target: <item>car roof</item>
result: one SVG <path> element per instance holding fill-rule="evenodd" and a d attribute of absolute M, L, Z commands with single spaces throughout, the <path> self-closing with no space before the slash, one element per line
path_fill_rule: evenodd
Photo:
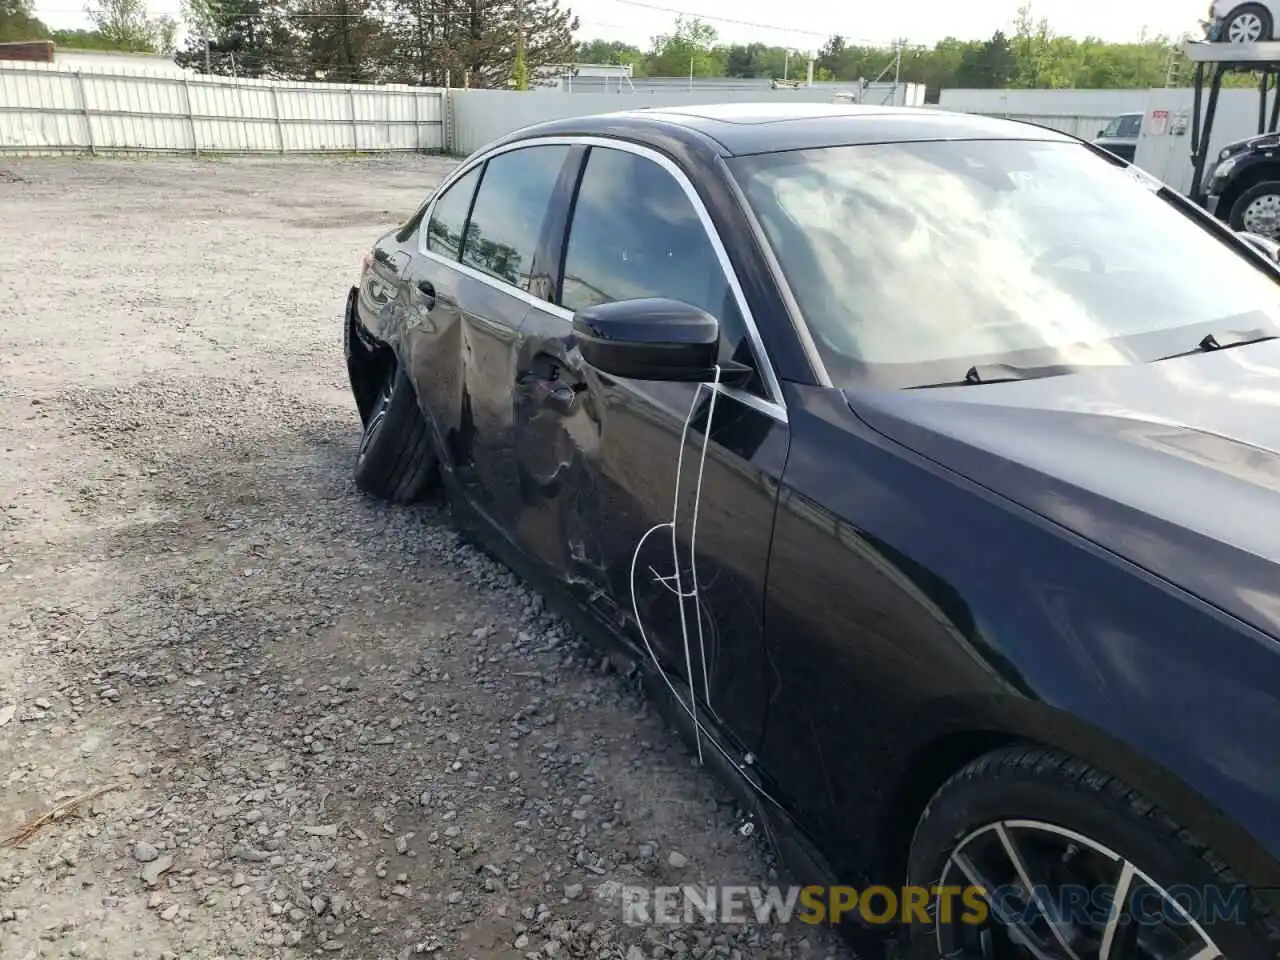
<path fill-rule="evenodd" d="M 614 136 L 659 146 L 670 137 L 699 137 L 711 141 L 722 155 L 730 156 L 829 146 L 937 140 L 1047 140 L 1070 141 L 1074 139 L 1047 128 L 1014 121 L 923 107 L 874 106 L 837 103 L 772 102 L 743 102 L 648 108 L 554 120 L 519 130 L 503 141 L 548 136 Z"/>

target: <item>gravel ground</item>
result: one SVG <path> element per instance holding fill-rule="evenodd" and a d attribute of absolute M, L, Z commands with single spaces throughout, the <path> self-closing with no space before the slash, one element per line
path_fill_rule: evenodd
<path fill-rule="evenodd" d="M 0 160 L 0 840 L 55 809 L 64 809 L 23 842 L 0 850 L 0 957 L 274 957 L 278 956 L 515 958 L 848 957 L 842 945 L 812 927 L 626 927 L 610 883 L 767 883 L 775 873 L 756 841 L 736 834 L 736 809 L 622 675 L 612 671 L 512 574 L 457 539 L 439 507 L 390 508 L 357 494 L 349 475 L 359 427 L 341 363 L 340 316 L 344 294 L 374 236 L 408 214 L 451 161 L 414 157 L 339 161 Z"/>

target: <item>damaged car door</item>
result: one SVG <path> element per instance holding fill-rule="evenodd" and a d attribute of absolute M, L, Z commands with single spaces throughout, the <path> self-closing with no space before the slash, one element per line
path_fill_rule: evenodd
<path fill-rule="evenodd" d="M 631 144 L 606 145 L 592 144 L 569 208 L 554 307 L 530 311 L 522 332 L 517 416 L 523 493 L 520 526 L 526 543 L 594 614 L 625 630 L 639 652 L 694 688 L 703 710 L 749 747 L 761 731 L 765 698 L 762 627 L 762 588 L 768 558 L 777 486 L 788 444 L 786 418 L 744 300 L 702 202 L 679 168 L 659 153 Z M 676 299 L 713 315 L 721 326 L 720 363 L 734 367 L 738 386 L 634 380 L 609 376 L 585 363 L 571 336 L 573 312 L 605 303 L 651 297 Z"/>
<path fill-rule="evenodd" d="M 435 414 L 448 464 L 471 506 L 499 532 L 509 532 L 517 501 L 518 486 L 513 451 L 512 393 L 517 378 L 516 359 L 521 323 L 536 297 L 530 291 L 540 239 L 555 188 L 571 148 L 561 145 L 537 145 L 500 152 L 472 168 L 443 191 L 432 207 L 407 284 L 410 305 L 406 345 L 413 377 L 422 405 Z"/>

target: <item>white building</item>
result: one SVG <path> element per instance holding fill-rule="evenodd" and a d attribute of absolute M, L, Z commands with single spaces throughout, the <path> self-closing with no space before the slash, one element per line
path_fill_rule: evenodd
<path fill-rule="evenodd" d="M 90 50 L 76 50 L 55 47 L 54 58 L 55 65 L 72 69 L 108 70 L 126 73 L 156 73 L 179 76 L 187 73 L 174 62 L 170 55 Z"/>

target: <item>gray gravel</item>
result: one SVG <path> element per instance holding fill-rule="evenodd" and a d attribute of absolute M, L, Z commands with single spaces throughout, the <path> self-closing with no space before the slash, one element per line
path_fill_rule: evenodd
<path fill-rule="evenodd" d="M 342 365 L 339 318 L 344 294 L 373 238 L 413 209 L 450 161 L 418 157 L 350 161 L 0 160 L 0 839 L 62 804 L 68 810 L 14 849 L 0 849 L 0 957 L 365 957 L 552 958 L 847 957 L 842 945 L 811 927 L 629 928 L 606 896 L 611 883 L 766 883 L 774 874 L 763 850 L 735 832 L 738 811 L 637 694 L 509 572 L 460 542 L 437 507 L 391 508 L 358 495 L 349 478 L 358 425 Z"/>

